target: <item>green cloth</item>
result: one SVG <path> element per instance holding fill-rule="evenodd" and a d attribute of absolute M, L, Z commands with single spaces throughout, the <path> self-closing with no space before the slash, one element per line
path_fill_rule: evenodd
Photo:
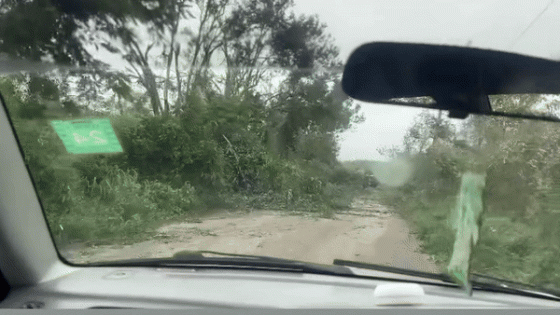
<path fill-rule="evenodd" d="M 452 227 L 456 233 L 454 246 L 452 256 L 448 268 L 449 275 L 460 285 L 467 289 L 468 293 L 471 294 L 471 287 L 469 281 L 469 265 L 471 252 L 473 247 L 478 241 L 481 222 L 481 217 L 484 210 L 484 203 L 483 198 L 486 179 L 486 175 L 469 172 L 463 174 L 462 178 L 461 187 L 459 192 L 457 206 L 452 210 L 451 221 Z"/>

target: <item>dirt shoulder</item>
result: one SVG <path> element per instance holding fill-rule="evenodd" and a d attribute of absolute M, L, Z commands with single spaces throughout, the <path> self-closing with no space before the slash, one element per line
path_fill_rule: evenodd
<path fill-rule="evenodd" d="M 203 250 L 242 254 L 261 255 L 319 263 L 330 264 L 336 259 L 348 260 L 387 265 L 430 272 L 440 272 L 428 256 L 419 252 L 419 243 L 411 234 L 405 222 L 385 206 L 363 199 L 358 199 L 350 210 L 338 212 L 333 219 L 322 218 L 310 215 L 287 213 L 283 211 L 258 211 L 238 213 L 225 213 L 205 218 L 199 223 L 191 223 L 185 222 L 169 224 L 158 229 L 158 234 L 151 240 L 130 245 L 107 245 L 65 250 L 63 254 L 70 262 L 80 263 L 97 261 L 139 258 L 168 257 L 181 250 Z"/>

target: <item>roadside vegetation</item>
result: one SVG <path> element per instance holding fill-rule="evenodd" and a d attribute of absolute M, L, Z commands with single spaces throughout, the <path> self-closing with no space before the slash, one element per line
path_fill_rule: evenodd
<path fill-rule="evenodd" d="M 235 111 L 252 110 L 248 104 L 241 102 L 225 105 L 215 104 L 185 115 L 168 117 L 125 114 L 111 117 L 111 122 L 125 153 L 76 155 L 67 153 L 63 143 L 50 125 L 48 119 L 40 118 L 27 119 L 15 114 L 12 119 L 51 228 L 58 236 L 79 240 L 98 240 L 112 238 L 136 239 L 144 237 L 148 226 L 171 219 L 195 217 L 216 210 L 253 210 L 266 209 L 313 212 L 320 216 L 329 217 L 338 209 L 345 209 L 363 188 L 366 178 L 364 174 L 346 169 L 336 159 L 336 142 L 330 139 L 331 134 L 317 131 L 301 132 L 295 137 L 296 147 L 281 155 L 268 148 L 264 137 L 266 125 L 260 122 L 251 124 L 250 115 L 242 115 Z M 12 96 L 8 96 L 7 105 L 14 104 Z M 11 107 L 11 112 L 17 113 L 18 108 Z M 11 82 L 3 80 L 3 88 Z"/>
<path fill-rule="evenodd" d="M 13 57 L 37 60 L 44 58 L 78 68 L 8 75 L 0 79 L 0 90 L 5 99 L 51 230 L 59 240 L 123 241 L 145 238 L 151 227 L 174 218 L 191 218 L 217 210 L 251 210 L 268 209 L 312 212 L 328 218 L 337 210 L 348 207 L 363 186 L 365 175 L 347 170 L 337 160 L 339 134 L 361 120 L 358 107 L 340 91 L 340 73 L 331 73 L 329 68 L 341 66 L 333 40 L 316 16 L 298 16 L 292 13 L 292 0 L 244 1 L 213 0 L 197 1 L 174 0 L 158 1 L 158 7 L 135 1 L 116 7 L 112 1 L 97 1 L 86 13 L 60 2 L 36 1 L 2 2 L 0 17 L 1 52 Z M 50 124 L 52 120 L 108 117 L 123 149 L 123 154 L 69 154 Z M 127 70 L 114 70 L 108 59 L 96 60 L 97 52 L 111 53 L 125 64 Z M 28 18 L 29 28 L 41 28 L 42 32 L 32 34 L 22 31 L 18 23 L 23 11 Z M 225 72 L 213 71 L 216 64 L 225 68 Z"/>
<path fill-rule="evenodd" d="M 414 173 L 407 183 L 399 187 L 385 187 L 377 192 L 381 202 L 392 206 L 408 221 L 423 244 L 423 250 L 434 258 L 442 270 L 446 269 L 451 257 L 455 235 L 451 227 L 451 214 L 457 203 L 461 175 L 468 170 L 486 174 L 485 206 L 479 240 L 474 248 L 471 260 L 472 272 L 556 288 L 560 280 L 560 267 L 557 263 L 560 257 L 559 238 L 560 210 L 559 159 L 560 137 L 557 124 L 552 123 L 474 116 L 455 124 L 436 111 L 425 111 L 408 131 L 403 146 L 381 150 L 389 158 L 406 161 L 413 166 Z M 504 111 L 521 111 L 545 104 L 548 110 L 556 110 L 558 103 L 537 95 L 522 95 L 507 97 L 493 97 L 494 106 Z"/>

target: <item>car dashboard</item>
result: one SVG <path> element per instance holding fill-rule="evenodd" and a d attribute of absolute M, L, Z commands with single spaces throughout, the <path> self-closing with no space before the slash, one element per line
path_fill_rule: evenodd
<path fill-rule="evenodd" d="M 515 309 L 560 307 L 560 302 L 516 295 L 475 290 L 472 296 L 466 295 L 465 291 L 455 287 L 432 283 L 416 284 L 410 281 L 390 281 L 383 277 L 371 278 L 340 277 L 327 275 L 260 271 L 217 270 L 211 269 L 87 267 L 79 269 L 59 278 L 42 283 L 34 287 L 14 288 L 1 304 L 0 308 L 85 309 L 211 309 L 220 310 L 251 309 L 371 309 L 396 307 L 414 309 Z M 375 291 L 389 285 L 393 287 L 392 293 L 381 298 Z M 421 289 L 415 292 L 408 290 L 411 285 Z"/>

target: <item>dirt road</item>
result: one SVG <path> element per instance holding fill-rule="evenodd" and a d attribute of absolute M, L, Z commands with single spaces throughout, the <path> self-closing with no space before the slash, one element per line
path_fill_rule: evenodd
<path fill-rule="evenodd" d="M 328 219 L 299 214 L 287 214 L 286 212 L 258 211 L 238 213 L 229 213 L 203 219 L 200 223 L 177 223 L 164 226 L 159 229 L 156 237 L 149 241 L 128 245 L 111 245 L 64 251 L 63 254 L 71 261 L 79 263 L 107 260 L 138 258 L 167 257 L 181 250 L 205 250 L 241 254 L 261 255 L 319 263 L 331 264 L 334 259 L 340 259 L 387 265 L 430 272 L 440 272 L 428 256 L 419 252 L 419 244 L 410 233 L 404 221 L 399 218 L 386 207 L 365 199 L 358 199 L 350 210 L 337 213 L 334 219 Z"/>

